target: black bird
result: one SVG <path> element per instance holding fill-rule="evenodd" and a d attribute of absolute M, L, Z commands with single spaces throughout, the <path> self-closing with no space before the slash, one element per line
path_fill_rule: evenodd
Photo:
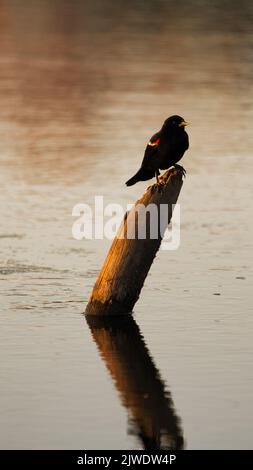
<path fill-rule="evenodd" d="M 142 163 L 140 168 L 136 174 L 125 183 L 128 187 L 139 181 L 143 181 L 148 180 L 155 176 L 159 185 L 159 169 L 164 170 L 173 166 L 181 170 L 185 174 L 185 169 L 176 163 L 183 157 L 184 153 L 189 147 L 189 142 L 188 135 L 185 131 L 185 127 L 188 123 L 180 116 L 175 115 L 166 119 L 161 129 L 153 135 L 147 145 Z"/>

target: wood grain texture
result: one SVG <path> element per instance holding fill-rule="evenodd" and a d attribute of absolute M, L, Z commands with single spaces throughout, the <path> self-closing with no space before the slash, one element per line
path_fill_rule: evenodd
<path fill-rule="evenodd" d="M 183 183 L 181 171 L 176 170 L 172 172 L 168 169 L 160 179 L 164 184 L 161 190 L 158 190 L 156 185 L 150 186 L 129 212 L 126 213 L 118 232 L 112 244 L 96 282 L 86 308 L 85 315 L 118 315 L 131 312 L 139 296 L 146 277 L 159 248 L 164 234 L 172 215 L 172 205 L 176 203 Z M 149 215 L 146 220 L 145 209 L 148 205 L 151 211 L 157 211 L 157 219 L 153 217 L 150 225 Z M 167 205 L 168 217 L 165 223 L 161 224 L 164 217 L 161 217 L 163 205 Z M 141 239 L 132 235 L 145 234 L 145 225 L 147 229 L 147 234 L 145 238 Z"/>

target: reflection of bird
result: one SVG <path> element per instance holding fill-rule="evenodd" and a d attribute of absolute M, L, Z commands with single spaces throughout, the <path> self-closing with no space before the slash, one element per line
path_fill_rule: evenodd
<path fill-rule="evenodd" d="M 151 357 L 138 326 L 131 315 L 113 316 L 90 316 L 85 317 L 103 359 L 113 378 L 116 386 L 120 393 L 124 406 L 130 411 L 129 424 L 129 432 L 137 437 L 142 442 L 142 447 L 149 450 L 160 449 L 175 449 L 179 450 L 184 448 L 184 438 L 180 420 L 176 413 L 171 395 L 164 383 Z"/>
<path fill-rule="evenodd" d="M 126 186 L 130 186 L 139 181 L 144 181 L 150 179 L 155 176 L 159 185 L 158 175 L 160 174 L 159 169 L 163 170 L 173 166 L 179 169 L 185 174 L 185 169 L 176 163 L 183 157 L 184 152 L 188 149 L 189 145 L 188 135 L 185 131 L 185 127 L 188 123 L 181 117 L 176 115 L 166 119 L 160 131 L 159 131 L 153 135 L 147 145 L 141 167 L 135 175 L 126 182 Z"/>

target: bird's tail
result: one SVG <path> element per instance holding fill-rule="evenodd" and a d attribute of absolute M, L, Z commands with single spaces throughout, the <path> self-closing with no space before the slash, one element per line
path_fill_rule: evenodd
<path fill-rule="evenodd" d="M 140 170 L 124 184 L 128 185 L 126 186 L 131 186 L 138 182 L 139 180 L 140 182 Z"/>
<path fill-rule="evenodd" d="M 125 183 L 127 186 L 131 186 L 138 182 L 139 181 L 144 181 L 149 179 L 153 177 L 153 172 L 147 171 L 146 171 L 142 168 L 140 168 L 136 174 Z"/>

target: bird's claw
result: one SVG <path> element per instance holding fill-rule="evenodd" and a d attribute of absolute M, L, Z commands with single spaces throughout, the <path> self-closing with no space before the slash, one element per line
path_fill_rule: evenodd
<path fill-rule="evenodd" d="M 186 177 L 186 171 L 184 167 L 180 165 L 176 164 L 175 163 L 174 168 L 175 168 L 177 172 L 178 171 L 183 175 L 181 176 Z"/>
<path fill-rule="evenodd" d="M 163 177 L 159 178 L 158 177 L 157 175 L 157 183 L 147 188 L 148 190 L 150 189 L 153 194 L 155 191 L 162 192 L 164 187 L 166 184 L 166 182 L 161 178 Z M 186 171 L 183 166 L 176 164 L 174 166 L 169 169 L 170 175 L 173 176 L 177 175 L 177 173 L 180 173 L 184 178 L 186 175 Z"/>

